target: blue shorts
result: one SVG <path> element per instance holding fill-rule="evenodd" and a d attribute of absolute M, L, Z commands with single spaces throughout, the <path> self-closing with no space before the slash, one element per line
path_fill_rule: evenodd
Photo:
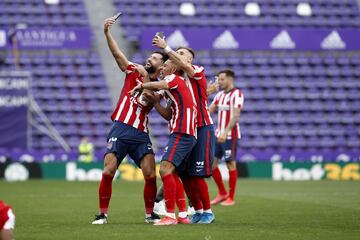
<path fill-rule="evenodd" d="M 148 134 L 122 122 L 114 121 L 110 130 L 107 137 L 107 147 L 105 155 L 109 153 L 115 153 L 117 160 L 118 167 L 127 154 L 130 156 L 136 164 L 136 165 L 140 167 L 141 159 L 147 154 L 154 154 L 151 141 Z"/>
<path fill-rule="evenodd" d="M 223 156 L 225 160 L 227 162 L 234 160 L 236 160 L 237 146 L 239 139 L 227 139 L 225 143 L 220 143 L 216 142 L 215 151 L 215 157 L 219 158 L 220 160 Z"/>
<path fill-rule="evenodd" d="M 215 151 L 215 145 L 216 139 L 214 131 L 213 125 L 209 125 L 197 128 L 197 141 L 191 153 L 186 165 L 187 169 L 187 174 L 191 176 L 210 177 L 212 174 L 212 167 Z"/>
<path fill-rule="evenodd" d="M 176 168 L 177 171 L 181 172 L 185 171 L 185 163 L 191 152 L 191 151 L 196 143 L 196 139 L 194 136 L 180 133 L 172 133 L 170 136 L 169 141 L 165 149 L 164 154 L 162 158 L 162 161 L 168 161 L 172 163 Z"/>

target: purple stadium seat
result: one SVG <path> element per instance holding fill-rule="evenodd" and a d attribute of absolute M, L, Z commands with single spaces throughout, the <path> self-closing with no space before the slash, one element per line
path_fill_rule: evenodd
<path fill-rule="evenodd" d="M 197 54 L 196 63 L 205 66 L 208 80 L 212 80 L 216 72 L 223 68 L 232 68 L 238 77 L 235 85 L 242 88 L 246 99 L 240 123 L 244 125 L 242 145 L 248 149 L 263 149 L 270 146 L 293 151 L 305 148 L 335 149 L 339 147 L 350 150 L 359 146 L 359 134 L 357 127 L 360 123 L 360 82 L 360 57 L 358 53 L 350 53 L 345 51 L 303 52 L 282 51 L 266 52 L 240 52 L 231 50 L 218 52 L 204 51 Z M 158 7 L 152 1 L 138 0 L 113 0 L 115 7 L 127 13 L 119 21 L 123 28 L 125 36 L 129 41 L 139 41 L 143 26 L 173 27 L 186 27 L 194 24 L 198 27 L 219 26 L 223 27 L 280 28 L 284 29 L 301 27 L 334 29 L 339 28 L 360 28 L 359 11 L 356 1 L 325 1 L 309 0 L 314 15 L 307 18 L 296 16 L 296 7 L 297 0 L 283 1 L 264 0 L 259 2 L 263 13 L 258 18 L 244 15 L 244 4 L 249 1 L 230 1 L 200 0 L 194 2 L 197 8 L 197 15 L 190 17 L 181 16 L 178 12 L 178 6 L 181 0 L 172 1 L 164 0 L 157 1 Z M 72 52 L 56 54 L 22 53 L 20 62 L 23 70 L 30 70 L 33 74 L 33 93 L 39 104 L 59 130 L 66 135 L 73 148 L 78 146 L 81 135 L 94 136 L 104 136 L 111 123 L 109 118 L 112 108 L 98 55 L 90 50 L 88 54 Z M 31 27 L 69 27 L 90 26 L 84 4 L 77 0 L 62 0 L 59 6 L 46 6 L 43 1 L 26 1 L 0 2 L 1 21 L 0 26 L 6 28 L 18 22 L 26 22 Z M 167 140 L 166 123 L 155 111 L 150 118 L 150 127 L 162 151 Z M 35 147 L 42 148 L 59 148 L 52 140 L 46 138 L 38 132 L 33 132 L 34 139 L 40 140 Z M 131 57 L 134 62 L 143 63 L 148 53 L 139 52 Z M 14 69 L 14 58 L 10 56 L 5 59 L 5 69 Z M 97 147 L 105 147 L 106 141 L 102 139 L 95 142 Z M 36 7 L 28 7 L 34 3 Z"/>

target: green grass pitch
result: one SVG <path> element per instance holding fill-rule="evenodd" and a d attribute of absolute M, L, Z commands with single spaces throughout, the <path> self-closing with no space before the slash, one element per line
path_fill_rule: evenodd
<path fill-rule="evenodd" d="M 152 240 L 167 239 L 172 240 L 181 239 L 185 240 L 196 239 L 212 240 L 219 239 L 223 240 L 232 239 L 260 239 L 264 240 L 273 239 L 360 239 L 360 181 L 343 182 L 339 181 L 297 182 L 277 182 L 261 180 L 245 180 L 239 179 L 236 198 L 237 205 L 230 207 L 215 206 L 213 210 L 216 215 L 216 222 L 210 225 L 183 225 L 159 227 L 145 224 L 143 214 L 142 188 L 143 184 L 139 182 L 113 182 L 113 196 L 110 204 L 109 225 L 90 225 L 97 210 L 97 194 L 98 182 L 75 182 L 34 180 L 26 182 L 9 183 L 0 181 L 0 198 L 13 205 L 16 216 L 16 225 L 15 236 L 16 240 L 65 239 L 119 239 Z M 214 182 L 209 181 L 210 190 L 212 198 L 216 194 Z"/>

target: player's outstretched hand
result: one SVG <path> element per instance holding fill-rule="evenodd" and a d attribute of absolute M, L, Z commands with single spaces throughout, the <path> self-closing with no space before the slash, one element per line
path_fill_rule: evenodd
<path fill-rule="evenodd" d="M 137 95 L 140 91 L 141 93 L 142 88 L 142 84 L 139 84 L 130 91 L 129 92 L 130 95 L 133 96 Z"/>
<path fill-rule="evenodd" d="M 160 48 L 163 49 L 167 46 L 167 44 L 165 40 L 165 38 L 162 38 L 158 36 L 155 36 L 152 40 L 152 45 Z"/>
<path fill-rule="evenodd" d="M 104 25 L 104 31 L 105 33 L 108 32 L 108 31 L 115 22 L 115 17 L 111 17 L 106 19 L 105 18 Z"/>

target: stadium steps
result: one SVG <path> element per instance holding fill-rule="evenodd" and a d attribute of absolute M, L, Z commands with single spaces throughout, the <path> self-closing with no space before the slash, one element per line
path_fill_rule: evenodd
<path fill-rule="evenodd" d="M 101 63 L 108 87 L 110 92 L 113 105 L 115 105 L 118 99 L 120 91 L 123 85 L 123 81 L 122 80 L 125 76 L 118 67 L 115 61 L 108 48 L 107 44 L 106 39 L 103 32 L 103 26 L 104 20 L 110 16 L 115 15 L 116 11 L 111 1 L 103 1 L 83 0 L 88 14 L 89 21 L 95 37 L 94 42 L 93 42 L 96 47 L 99 54 L 100 59 Z M 111 30 L 112 35 L 117 42 L 120 48 L 125 54 L 126 56 L 130 56 L 131 51 L 131 47 L 123 37 L 122 30 L 121 26 L 118 24 L 114 24 Z"/>

